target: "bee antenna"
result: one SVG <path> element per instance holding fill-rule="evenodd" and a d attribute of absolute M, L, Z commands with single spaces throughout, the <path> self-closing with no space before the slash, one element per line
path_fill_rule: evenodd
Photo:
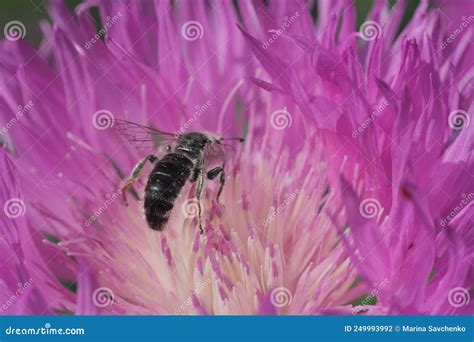
<path fill-rule="evenodd" d="M 246 140 L 243 138 L 236 137 L 232 137 L 230 138 L 222 138 L 219 140 L 236 140 L 240 142 L 244 142 Z"/>

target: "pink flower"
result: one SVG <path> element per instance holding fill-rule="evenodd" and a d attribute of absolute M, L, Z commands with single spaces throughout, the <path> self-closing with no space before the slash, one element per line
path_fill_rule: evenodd
<path fill-rule="evenodd" d="M 398 33 L 403 8 L 376 1 L 367 19 L 356 29 L 355 9 L 349 2 L 341 5 L 320 1 L 316 25 L 306 2 L 274 1 L 267 6 L 241 2 L 237 12 L 231 2 L 178 2 L 173 9 L 170 3 L 88 1 L 71 12 L 58 0 L 49 8 L 53 26 L 43 25 L 45 39 L 37 51 L 21 40 L 1 41 L 0 114 L 3 125 L 1 203 L 4 207 L 0 240 L 2 259 L 0 286 L 0 311 L 9 314 L 458 314 L 473 313 L 470 288 L 473 284 L 472 209 L 473 188 L 472 79 L 472 29 L 453 34 L 440 17 L 448 8 L 429 9 L 426 1 L 419 5 L 411 21 Z M 149 125 L 178 135 L 193 130 L 213 132 L 221 136 L 245 136 L 246 141 L 228 156 L 226 184 L 219 204 L 215 199 L 219 182 L 207 181 L 203 198 L 205 234 L 199 234 L 194 185 L 188 182 L 175 204 L 167 228 L 161 233 L 148 228 L 143 211 L 143 184 L 151 167 L 145 169 L 143 180 L 128 194 L 129 206 L 124 206 L 119 186 L 136 162 L 152 151 L 133 147 L 113 128 L 118 118 Z M 99 5 L 101 28 L 96 32 L 88 8 Z"/>

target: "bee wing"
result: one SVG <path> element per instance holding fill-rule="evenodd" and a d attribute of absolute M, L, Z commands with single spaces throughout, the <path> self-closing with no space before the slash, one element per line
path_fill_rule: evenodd
<path fill-rule="evenodd" d="M 174 134 L 162 131 L 146 126 L 138 124 L 125 120 L 115 119 L 112 128 L 118 132 L 138 149 L 151 149 L 159 147 L 163 145 L 174 143 L 177 138 Z"/>
<path fill-rule="evenodd" d="M 218 162 L 225 162 L 230 159 L 232 155 L 236 153 L 235 149 L 233 146 L 226 144 L 222 144 L 212 143 L 214 144 L 207 145 L 204 150 L 204 156 L 205 164 L 207 165 Z"/>

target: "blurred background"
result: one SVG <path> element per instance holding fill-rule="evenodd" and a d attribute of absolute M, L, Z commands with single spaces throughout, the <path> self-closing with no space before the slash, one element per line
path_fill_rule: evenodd
<path fill-rule="evenodd" d="M 0 24 L 3 28 L 5 24 L 13 20 L 20 20 L 26 27 L 26 35 L 25 39 L 30 42 L 33 46 L 37 47 L 41 40 L 40 22 L 45 20 L 50 21 L 47 9 L 49 0 L 0 0 Z M 384 0 L 346 0 L 355 2 L 358 17 L 357 20 L 358 21 L 357 28 L 364 21 L 374 1 L 386 1 Z M 400 30 L 412 16 L 420 0 L 407 0 L 408 4 Z M 94 7 L 91 11 L 92 16 L 96 21 L 96 26 L 99 30 L 101 26 L 99 11 Z M 61 0 L 72 10 L 83 1 L 79 0 Z M 313 16 L 317 21 L 317 0 L 312 3 L 312 12 Z M 396 4 L 397 0 L 387 0 L 392 5 Z M 293 0 L 273 0 L 274 1 L 295 1 Z M 321 1 L 335 1 L 333 0 L 318 0 Z M 229 1 L 236 2 L 236 0 L 222 0 Z M 128 2 L 123 0 L 114 0 L 118 1 Z M 268 3 L 272 0 L 264 0 Z M 194 0 L 183 0 L 186 1 L 196 1 Z M 250 0 L 239 0 L 242 1 L 252 1 Z M 152 0 L 143 0 L 147 2 Z"/>

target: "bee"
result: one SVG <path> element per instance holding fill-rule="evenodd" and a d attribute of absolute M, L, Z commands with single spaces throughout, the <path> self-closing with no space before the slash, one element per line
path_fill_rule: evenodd
<path fill-rule="evenodd" d="M 165 132 L 149 127 L 123 120 L 115 119 L 112 127 L 140 149 L 150 145 L 156 148 L 166 146 L 166 153 L 160 158 L 154 154 L 149 154 L 137 163 L 132 170 L 128 178 L 123 181 L 121 188 L 125 205 L 127 205 L 126 193 L 140 177 L 147 162 L 151 163 L 153 167 L 145 187 L 144 196 L 144 207 L 146 220 L 151 229 L 160 231 L 164 229 L 172 211 L 174 203 L 187 181 L 194 183 L 197 182 L 195 197 L 197 201 L 199 227 L 201 235 L 203 233 L 201 197 L 204 188 L 205 178 L 212 180 L 219 176 L 220 186 L 216 196 L 217 203 L 225 184 L 225 164 L 229 151 L 233 149 L 231 145 L 223 144 L 223 140 L 235 140 L 243 143 L 244 138 L 220 138 L 214 134 L 202 132 L 192 132 L 180 134 L 176 134 Z M 219 160 L 221 164 L 208 170 L 209 165 Z"/>

